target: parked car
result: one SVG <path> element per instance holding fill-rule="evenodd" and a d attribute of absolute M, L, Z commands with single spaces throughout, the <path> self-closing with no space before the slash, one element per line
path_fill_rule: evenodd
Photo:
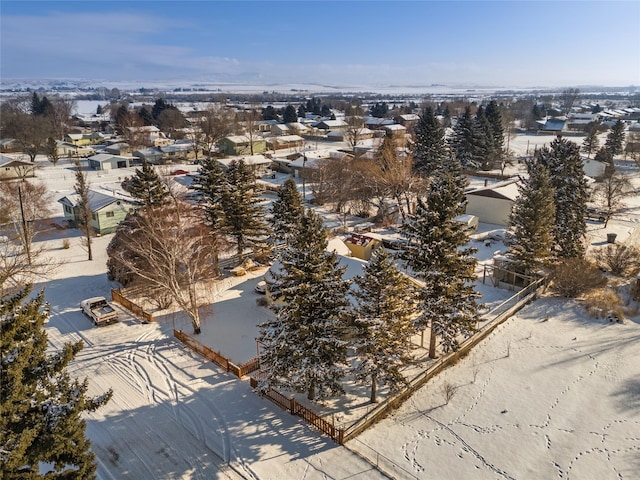
<path fill-rule="evenodd" d="M 258 293 L 262 294 L 266 294 L 267 284 L 265 280 L 261 281 L 255 286 L 255 291 Z"/>
<path fill-rule="evenodd" d="M 178 169 L 171 172 L 171 175 L 185 175 L 189 173 L 188 171 L 182 169 Z"/>
<path fill-rule="evenodd" d="M 109 324 L 117 321 L 117 312 L 113 306 L 107 301 L 105 297 L 94 297 L 84 300 L 80 303 L 81 311 L 92 320 L 95 325 L 98 326 Z"/>
<path fill-rule="evenodd" d="M 586 218 L 590 220 L 597 221 L 603 223 L 605 222 L 607 214 L 604 212 L 594 207 L 588 207 L 587 209 L 587 213 Z"/>

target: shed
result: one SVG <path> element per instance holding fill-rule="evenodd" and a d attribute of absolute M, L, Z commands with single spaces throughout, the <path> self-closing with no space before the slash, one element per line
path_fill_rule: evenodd
<path fill-rule="evenodd" d="M 89 167 L 95 170 L 110 170 L 120 168 L 126 168 L 130 167 L 132 158 L 104 153 L 89 156 L 88 159 Z"/>
<path fill-rule="evenodd" d="M 366 234 L 352 233 L 345 241 L 346 246 L 349 248 L 352 256 L 359 259 L 368 261 L 371 258 L 373 251 L 382 244 L 381 237 L 374 234 Z"/>
<path fill-rule="evenodd" d="M 513 205 L 519 194 L 518 189 L 518 178 L 512 178 L 489 186 L 470 191 L 466 193 L 467 204 L 466 209 L 466 214 L 478 216 L 480 222 L 506 226 L 508 225 Z"/>

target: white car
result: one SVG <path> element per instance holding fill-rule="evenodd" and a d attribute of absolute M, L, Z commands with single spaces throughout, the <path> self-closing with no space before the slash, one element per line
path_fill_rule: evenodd
<path fill-rule="evenodd" d="M 267 284 L 265 280 L 258 282 L 258 283 L 255 287 L 255 291 L 258 293 L 262 294 L 266 294 Z"/>

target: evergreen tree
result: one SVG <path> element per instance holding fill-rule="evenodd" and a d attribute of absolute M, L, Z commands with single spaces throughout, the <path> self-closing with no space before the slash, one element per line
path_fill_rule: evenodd
<path fill-rule="evenodd" d="M 212 157 L 207 156 L 201 160 L 200 167 L 197 174 L 192 181 L 190 188 L 201 194 L 200 206 L 204 209 L 205 221 L 214 236 L 212 246 L 216 251 L 216 255 L 219 253 L 221 236 L 225 222 L 225 211 L 224 206 L 225 193 L 227 186 L 227 181 L 223 171 L 216 160 Z"/>
<path fill-rule="evenodd" d="M 514 259 L 519 270 L 523 273 L 530 274 L 546 263 L 551 256 L 554 244 L 553 229 L 555 222 L 555 212 L 554 191 L 549 173 L 546 167 L 538 162 L 528 164 L 529 176 L 519 187 L 519 194 L 511 213 L 509 226 L 510 230 L 508 238 L 509 250 L 509 256 Z"/>
<path fill-rule="evenodd" d="M 224 213 L 223 231 L 235 239 L 238 254 L 242 256 L 247 247 L 266 251 L 266 243 L 268 232 L 268 227 L 265 221 L 265 213 L 261 205 L 261 199 L 258 192 L 253 171 L 243 160 L 233 160 L 229 165 L 226 175 L 226 183 L 222 193 L 222 206 Z"/>
<path fill-rule="evenodd" d="M 101 105 L 99 103 L 96 109 L 96 115 L 102 115 L 103 111 L 103 109 Z"/>
<path fill-rule="evenodd" d="M 320 112 L 320 115 L 323 117 L 330 117 L 334 115 L 331 111 L 330 107 L 327 105 L 322 105 Z"/>
<path fill-rule="evenodd" d="M 272 205 L 272 217 L 270 221 L 273 230 L 277 239 L 287 243 L 291 237 L 298 230 L 300 219 L 304 212 L 301 196 L 293 179 L 288 178 L 278 192 L 278 196 Z"/>
<path fill-rule="evenodd" d="M 143 105 L 139 110 L 138 112 L 138 116 L 142 119 L 144 127 L 145 126 L 151 126 L 155 125 L 156 122 L 152 114 L 147 105 Z"/>
<path fill-rule="evenodd" d="M 300 221 L 299 233 L 292 238 L 292 242 L 283 250 L 281 259 L 282 269 L 276 276 L 276 285 L 272 291 L 281 307 L 275 307 L 275 318 L 260 325 L 261 370 L 266 374 L 260 388 L 283 387 L 298 392 L 306 392 L 309 399 L 322 398 L 344 392 L 341 381 L 346 371 L 347 343 L 344 339 L 350 304 L 347 296 L 349 285 L 343 278 L 345 267 L 339 267 L 336 252 L 326 252 L 327 237 L 320 218 L 310 210 L 306 210 Z"/>
<path fill-rule="evenodd" d="M 554 199 L 556 210 L 556 220 L 553 233 L 559 257 L 583 257 L 585 250 L 584 240 L 586 231 L 585 217 L 588 194 L 587 185 L 578 145 L 573 142 L 559 137 L 551 143 L 550 147 L 545 147 L 537 152 L 536 160 L 548 169 L 553 187 L 555 191 Z"/>
<path fill-rule="evenodd" d="M 355 323 L 357 330 L 355 346 L 359 362 L 353 374 L 361 381 L 371 381 L 371 403 L 376 402 L 376 393 L 378 384 L 387 385 L 392 392 L 397 390 L 406 382 L 400 370 L 410 359 L 408 352 L 409 339 L 413 332 L 411 317 L 414 312 L 412 297 L 412 286 L 407 277 L 398 271 L 384 248 L 379 248 L 374 251 L 369 263 L 364 267 L 364 274 L 355 278 L 355 283 L 358 287 L 354 295 L 356 299 Z"/>
<path fill-rule="evenodd" d="M 263 112 L 262 119 L 266 121 L 267 120 L 278 120 L 279 118 L 277 113 L 273 106 L 269 105 L 263 110 Z"/>
<path fill-rule="evenodd" d="M 499 161 L 502 159 L 504 146 L 504 128 L 501 108 L 495 100 L 491 100 L 485 109 L 485 113 L 491 127 L 492 141 L 494 153 L 494 161 Z"/>
<path fill-rule="evenodd" d="M 587 127 L 586 132 L 586 136 L 583 142 L 582 149 L 583 152 L 587 153 L 589 158 L 593 151 L 597 150 L 599 145 L 598 132 L 598 124 L 595 122 L 591 122 Z"/>
<path fill-rule="evenodd" d="M 465 170 L 476 170 L 482 166 L 485 162 L 484 153 L 483 137 L 471 112 L 470 106 L 467 106 L 463 115 L 459 117 L 454 129 L 454 133 L 451 139 L 451 147 L 456 157 Z"/>
<path fill-rule="evenodd" d="M 608 134 L 606 139 L 605 146 L 612 156 L 618 155 L 623 153 L 623 147 L 625 136 L 625 124 L 622 120 L 618 120 L 611 128 L 611 130 Z"/>
<path fill-rule="evenodd" d="M 497 157 L 493 141 L 493 136 L 492 127 L 485 113 L 484 107 L 480 106 L 476 112 L 475 121 L 479 136 L 478 146 L 482 159 L 481 167 L 487 170 L 491 168 L 494 162 Z"/>
<path fill-rule="evenodd" d="M 300 104 L 297 110 L 297 117 L 301 118 L 305 118 L 306 114 L 306 110 L 304 105 L 302 104 Z"/>
<path fill-rule="evenodd" d="M 444 161 L 448 154 L 448 151 L 444 135 L 444 129 L 436 117 L 431 106 L 426 106 L 423 111 L 414 129 L 415 142 L 414 147 L 414 167 L 417 172 L 425 177 L 429 177 L 437 170 L 442 167 Z"/>
<path fill-rule="evenodd" d="M 43 291 L 29 300 L 31 287 L 27 286 L 13 297 L 7 297 L 0 300 L 0 378 L 2 382 L 0 393 L 0 459 L 3 480 L 36 478 L 85 479 L 95 478 L 96 462 L 85 434 L 86 423 L 81 417 L 84 412 L 94 411 L 108 402 L 112 394 L 111 390 L 98 397 L 87 397 L 88 382 L 70 378 L 67 367 L 84 345 L 82 341 L 66 344 L 62 351 L 48 353 L 47 337 L 44 324 L 49 315 L 49 306 L 45 304 Z M 50 471 L 44 475 L 40 474 L 40 466 L 48 464 Z"/>
<path fill-rule="evenodd" d="M 473 287 L 475 279 L 474 269 L 476 264 L 474 249 L 465 247 L 468 239 L 462 224 L 453 219 L 464 211 L 465 203 L 461 180 L 452 173 L 443 171 L 437 173 L 425 199 L 419 199 L 416 211 L 402 229 L 404 236 L 410 241 L 403 255 L 408 267 L 425 284 L 418 290 L 419 316 L 414 319 L 415 329 L 422 331 L 430 324 L 430 337 L 429 356 L 436 359 L 436 337 L 440 339 L 445 352 L 458 349 L 459 335 L 469 336 L 474 330 L 477 318 L 476 294 Z"/>
<path fill-rule="evenodd" d="M 153 207 L 160 206 L 165 203 L 169 195 L 168 188 L 162 181 L 151 165 L 145 160 L 143 160 L 142 169 L 136 168 L 134 177 L 128 177 L 123 181 L 121 185 L 124 190 L 130 193 L 132 197 L 140 201 L 145 206 Z"/>
<path fill-rule="evenodd" d="M 295 123 L 298 121 L 298 117 L 296 111 L 296 109 L 291 105 L 287 105 L 284 110 L 283 115 L 283 123 Z"/>

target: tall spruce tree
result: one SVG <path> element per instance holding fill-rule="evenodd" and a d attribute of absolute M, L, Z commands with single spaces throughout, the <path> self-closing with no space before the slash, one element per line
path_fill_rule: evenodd
<path fill-rule="evenodd" d="M 501 108 L 495 100 L 491 100 L 484 111 L 491 126 L 492 141 L 495 155 L 497 155 L 498 160 L 502 158 L 504 145 L 504 126 Z"/>
<path fill-rule="evenodd" d="M 494 141 L 492 127 L 485 113 L 484 107 L 479 106 L 476 112 L 475 121 L 479 134 L 479 140 L 478 144 L 482 159 L 481 168 L 487 170 L 491 168 L 497 156 L 494 145 Z"/>
<path fill-rule="evenodd" d="M 41 478 L 62 479 L 95 479 L 96 462 L 85 434 L 86 423 L 81 417 L 83 412 L 94 411 L 106 403 L 112 397 L 111 389 L 99 397 L 87 397 L 88 382 L 70 378 L 66 368 L 82 348 L 82 341 L 66 344 L 61 351 L 48 353 L 47 336 L 43 326 L 49 315 L 49 306 L 44 302 L 44 291 L 29 299 L 31 287 L 27 286 L 17 294 L 0 300 L 0 378 L 2 383 L 0 390 L 0 469 L 4 480 Z M 49 471 L 45 474 L 41 473 L 44 466 Z"/>
<path fill-rule="evenodd" d="M 275 318 L 260 325 L 261 368 L 265 375 L 260 388 L 283 387 L 298 392 L 306 392 L 309 399 L 322 398 L 344 392 L 341 381 L 346 372 L 347 346 L 345 331 L 348 323 L 350 302 L 347 297 L 349 285 L 343 278 L 345 267 L 339 267 L 336 252 L 326 252 L 327 237 L 320 218 L 308 209 L 301 218 L 298 234 L 292 237 L 292 241 L 283 251 L 281 257 L 281 271 L 275 275 L 276 283 L 271 292 L 280 306 L 274 306 Z"/>
<path fill-rule="evenodd" d="M 467 106 L 462 116 L 459 117 L 456 124 L 453 129 L 453 135 L 450 140 L 451 147 L 457 159 L 465 170 L 478 170 L 485 162 L 485 150 L 483 140 L 483 135 L 479 128 L 475 119 L 471 113 L 471 107 Z"/>
<path fill-rule="evenodd" d="M 618 155 L 623 153 L 623 147 L 625 136 L 625 131 L 626 127 L 624 122 L 622 120 L 618 120 L 611 128 L 611 130 L 608 134 L 606 139 L 605 146 L 612 156 Z"/>
<path fill-rule="evenodd" d="M 215 232 L 221 231 L 224 224 L 224 193 L 227 187 L 227 181 L 223 171 L 215 158 L 207 156 L 201 160 L 200 167 L 197 174 L 192 181 L 190 188 L 201 194 L 201 198 L 199 202 L 205 212 L 205 217 L 208 225 Z"/>
<path fill-rule="evenodd" d="M 414 151 L 414 170 L 423 176 L 428 177 L 441 167 L 448 154 L 448 149 L 445 141 L 444 130 L 436 116 L 432 107 L 426 105 L 414 129 L 415 142 Z"/>
<path fill-rule="evenodd" d="M 145 206 L 152 207 L 161 206 L 167 201 L 169 194 L 167 186 L 162 181 L 151 165 L 145 160 L 143 160 L 142 169 L 136 168 L 134 176 L 126 178 L 122 183 L 122 188 L 131 194 L 131 196 L 140 201 Z"/>
<path fill-rule="evenodd" d="M 435 176 L 425 199 L 419 199 L 416 212 L 403 226 L 402 230 L 409 243 L 403 254 L 406 264 L 417 278 L 425 284 L 418 289 L 419 315 L 413 320 L 417 331 L 422 331 L 430 325 L 430 337 L 429 356 L 436 359 L 436 338 L 440 338 L 444 351 L 457 350 L 460 335 L 467 336 L 474 331 L 477 318 L 477 297 L 473 285 L 475 280 L 474 269 L 477 261 L 473 255 L 475 249 L 465 247 L 468 239 L 462 224 L 453 219 L 464 211 L 465 202 L 464 191 L 461 187 L 463 183 L 455 174 L 444 171 Z"/>
<path fill-rule="evenodd" d="M 555 192 L 554 199 L 556 209 L 554 231 L 554 236 L 557 253 L 559 257 L 583 257 L 586 246 L 584 241 L 586 230 L 585 218 L 586 214 L 586 203 L 588 199 L 587 185 L 578 145 L 559 136 L 549 147 L 544 147 L 536 153 L 536 161 L 546 167 L 550 174 L 551 182 Z"/>
<path fill-rule="evenodd" d="M 354 370 L 355 377 L 362 382 L 371 381 L 371 403 L 376 402 L 378 384 L 387 385 L 392 392 L 397 390 L 406 383 L 400 369 L 410 361 L 408 345 L 410 337 L 414 332 L 411 318 L 415 311 L 412 292 L 412 286 L 407 277 L 398 270 L 394 263 L 383 248 L 379 248 L 374 251 L 369 263 L 364 267 L 364 274 L 355 278 L 356 289 L 354 293 L 357 304 L 355 311 L 355 322 L 357 333 L 354 344 L 359 361 Z"/>
<path fill-rule="evenodd" d="M 278 242 L 288 243 L 289 239 L 294 235 L 298 228 L 300 220 L 304 212 L 301 196 L 293 179 L 288 178 L 278 192 L 278 196 L 272 205 L 272 215 L 270 223 Z"/>
<path fill-rule="evenodd" d="M 510 217 L 508 241 L 509 247 L 509 256 L 515 260 L 517 267 L 522 273 L 529 275 L 545 265 L 552 255 L 554 244 L 553 230 L 555 222 L 555 213 L 554 190 L 548 170 L 543 164 L 530 162 L 528 165 L 529 175 L 519 187 L 519 196 L 516 200 Z"/>
<path fill-rule="evenodd" d="M 266 251 L 269 229 L 265 219 L 265 212 L 262 206 L 253 171 L 243 160 L 232 160 L 226 173 L 226 188 L 222 191 L 223 200 L 224 218 L 223 231 L 235 239 L 238 255 L 243 256 L 246 248 L 257 250 Z"/>

